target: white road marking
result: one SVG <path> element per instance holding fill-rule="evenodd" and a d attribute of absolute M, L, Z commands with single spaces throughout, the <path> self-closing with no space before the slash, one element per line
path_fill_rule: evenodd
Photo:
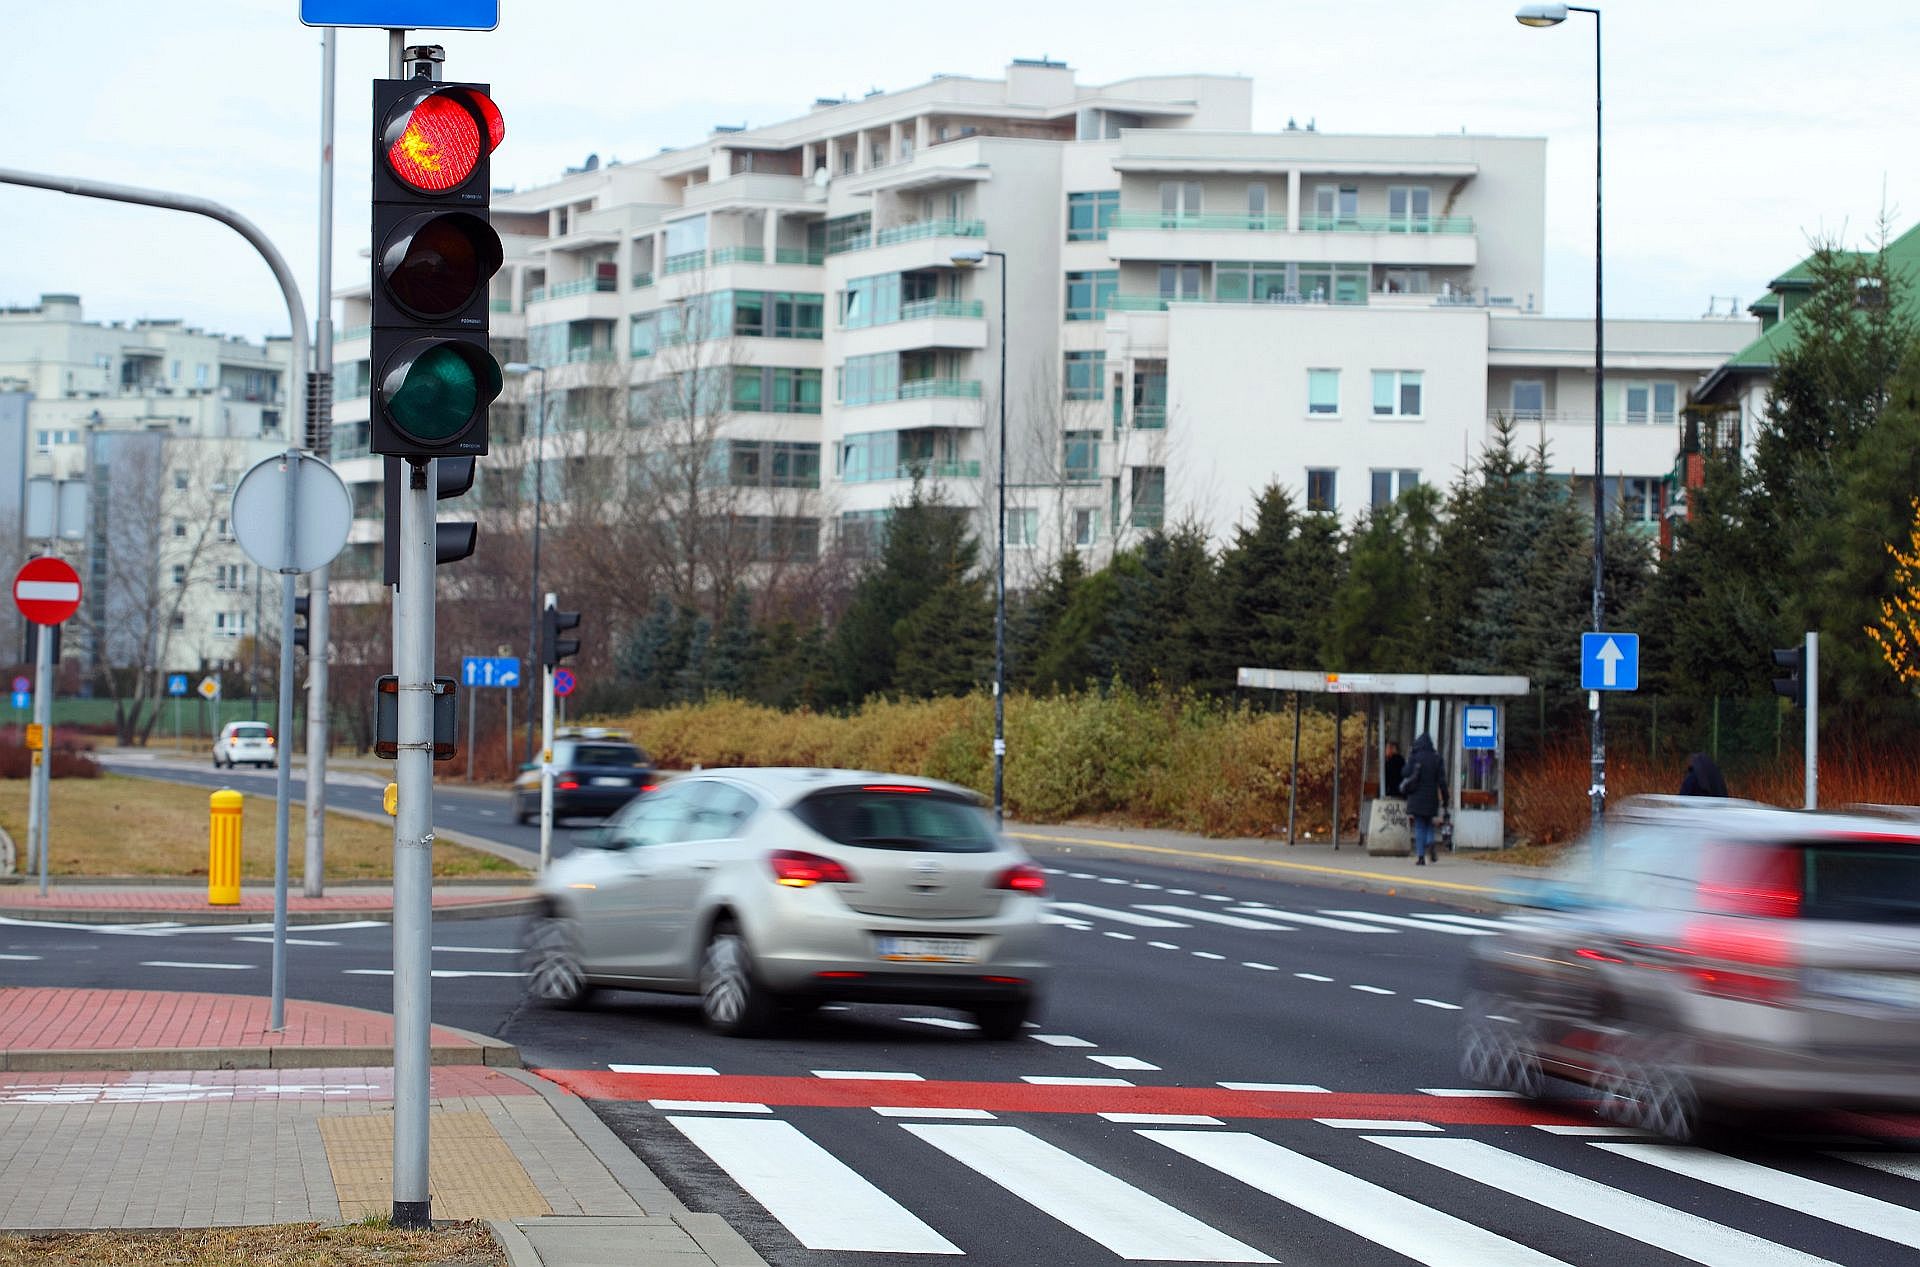
<path fill-rule="evenodd" d="M 1348 987 L 1351 989 L 1376 995 L 1389 996 L 1397 993 L 1390 989 L 1364 984 L 1355 984 Z"/>
<path fill-rule="evenodd" d="M 497 811 L 490 809 L 481 808 L 477 811 L 481 816 L 494 817 L 498 816 Z"/>
<path fill-rule="evenodd" d="M 1547 1267 L 1559 1261 L 1475 1225 L 1256 1136 L 1240 1133 L 1144 1130 L 1138 1133 L 1317 1217 L 1429 1267 Z"/>
<path fill-rule="evenodd" d="M 1526 1098 L 1514 1091 L 1467 1088 L 1418 1088 L 1420 1093 L 1441 1098 L 1495 1098 L 1518 1099 Z"/>
<path fill-rule="evenodd" d="M 924 1076 L 917 1073 L 894 1071 L 828 1070 L 812 1070 L 810 1074 L 818 1078 L 835 1080 L 925 1081 Z"/>
<path fill-rule="evenodd" d="M 1415 918 L 1350 910 L 1325 910 L 1323 914 L 1341 918 L 1378 922 L 1396 926 L 1462 936 L 1491 936 L 1496 934 L 1489 931 L 1456 926 L 1443 923 L 1434 923 Z"/>
<path fill-rule="evenodd" d="M 1049 911 L 1043 912 L 1040 918 L 1042 923 L 1058 925 L 1065 925 L 1084 930 L 1091 926 L 1085 921 Z"/>
<path fill-rule="evenodd" d="M 1199 895 L 1205 900 L 1219 902 L 1231 902 L 1237 900 L 1225 895 L 1213 894 Z"/>
<path fill-rule="evenodd" d="M 1920 1180 L 1920 1159 L 1908 1154 L 1879 1153 L 1875 1152 L 1836 1152 L 1831 1155 L 1844 1161 L 1868 1167 L 1911 1180 Z"/>
<path fill-rule="evenodd" d="M 1352 921 L 1268 908 L 1237 908 L 1231 909 L 1254 914 L 1269 919 L 1276 919 L 1291 923 L 1332 929 L 1338 931 L 1365 933 L 1393 934 L 1396 930 Z"/>
<path fill-rule="evenodd" d="M 1069 873 L 1070 878 L 1085 880 L 1092 880 L 1098 878 L 1091 873 L 1077 872 Z"/>
<path fill-rule="evenodd" d="M 1225 1124 L 1221 1119 L 1199 1114 L 1169 1114 L 1114 1112 L 1103 1112 L 1097 1115 L 1110 1122 L 1122 1124 L 1151 1125 L 1204 1125 L 1217 1126 Z"/>
<path fill-rule="evenodd" d="M 1404 1120 L 1375 1119 L 1321 1118 L 1315 1120 L 1320 1124 L 1340 1129 L 1359 1130 L 1393 1130 L 1423 1132 L 1437 1132 L 1443 1128 L 1425 1122 Z"/>
<path fill-rule="evenodd" d="M 1251 969 L 1265 971 L 1279 971 L 1277 966 L 1255 961 L 1243 961 L 1241 966 L 1247 967 Z"/>
<path fill-rule="evenodd" d="M 611 1063 L 607 1066 L 610 1072 L 630 1074 L 719 1076 L 716 1068 L 709 1066 L 651 1064 L 633 1064 Z"/>
<path fill-rule="evenodd" d="M 1633 1159 L 1750 1197 L 1910 1247 L 1920 1248 L 1920 1211 L 1740 1159 L 1695 1148 L 1661 1144 L 1629 1143 L 1592 1143 L 1591 1147 Z"/>
<path fill-rule="evenodd" d="M 1137 1071 L 1158 1071 L 1161 1067 L 1138 1058 L 1126 1056 L 1092 1055 L 1087 1059 L 1114 1069 Z"/>
<path fill-rule="evenodd" d="M 1046 867 L 1042 867 L 1043 874 L 1054 875 L 1059 875 L 1066 874 L 1062 869 Z"/>
<path fill-rule="evenodd" d="M 165 968 L 223 970 L 248 970 L 254 968 L 258 965 L 217 962 L 164 961 L 142 961 L 140 965 Z"/>
<path fill-rule="evenodd" d="M 1098 882 L 1107 884 L 1124 885 L 1130 882 L 1122 878 L 1114 877 L 1099 877 Z"/>
<path fill-rule="evenodd" d="M 1427 998 L 1416 998 L 1415 1003 L 1439 1009 L 1451 1011 L 1456 1010 L 1462 1010 L 1460 1005 Z"/>
<path fill-rule="evenodd" d="M 1645 1138 L 1648 1132 L 1624 1126 L 1586 1125 L 1535 1124 L 1534 1128 L 1546 1133 L 1563 1136 L 1582 1137 L 1622 1137 Z"/>
<path fill-rule="evenodd" d="M 900 1019 L 909 1023 L 915 1023 L 949 1029 L 970 1031 L 979 1028 L 972 1022 L 959 1020 L 951 1018 L 931 1017 L 911 1017 Z"/>
<path fill-rule="evenodd" d="M 1511 926 L 1510 922 L 1493 920 L 1450 913 L 1426 912 L 1419 916 L 1424 919 L 1458 923 L 1466 926 L 1493 930 L 1499 932 L 1509 931 Z"/>
<path fill-rule="evenodd" d="M 1297 972 L 1292 974 L 1297 978 L 1323 983 L 1331 983 L 1335 978 L 1319 974 L 1307 972 Z"/>
<path fill-rule="evenodd" d="M 1069 1035 L 1047 1034 L 1033 1034 L 1028 1036 L 1047 1045 L 1057 1047 L 1090 1048 L 1098 1046 L 1095 1042 Z"/>
<path fill-rule="evenodd" d="M 1127 933 L 1115 931 L 1105 931 L 1103 935 L 1110 938 L 1122 940 L 1137 940 L 1135 935 Z"/>
<path fill-rule="evenodd" d="M 958 1254 L 962 1252 L 903 1206 L 787 1122 L 779 1120 L 671 1117 L 667 1118 L 807 1248 L 878 1253 Z"/>
<path fill-rule="evenodd" d="M 438 979 L 482 978 L 521 978 L 525 976 L 524 971 L 495 971 L 440 969 L 430 970 L 430 977 Z M 393 969 L 363 969 L 342 970 L 345 975 L 393 976 Z"/>
<path fill-rule="evenodd" d="M 1195 896 L 1195 891 L 1181 888 L 1170 888 L 1165 890 L 1168 894 L 1176 896 Z"/>
<path fill-rule="evenodd" d="M 872 1106 L 872 1112 L 890 1118 L 985 1119 L 994 1121 L 997 1116 L 990 1111 L 974 1108 L 918 1107 Z"/>
<path fill-rule="evenodd" d="M 1249 1092 L 1290 1094 L 1295 1093 L 1330 1094 L 1326 1087 L 1314 1084 L 1271 1083 L 1260 1082 L 1221 1082 L 1217 1084 L 1224 1089 Z"/>
<path fill-rule="evenodd" d="M 1155 884 L 1140 882 L 1135 882 L 1133 886 L 1134 888 L 1145 891 L 1162 891 L 1162 886 Z"/>
<path fill-rule="evenodd" d="M 767 1114 L 772 1112 L 771 1108 L 764 1104 L 748 1102 L 663 1099 L 648 1101 L 652 1108 L 668 1111 L 688 1111 Z"/>
<path fill-rule="evenodd" d="M 1029 1076 L 1021 1076 L 1021 1081 L 1034 1085 L 1057 1086 L 1094 1086 L 1127 1087 L 1136 1085 L 1126 1079 L 1079 1076 Z"/>
<path fill-rule="evenodd" d="M 1167 950 L 1178 950 L 1181 948 L 1176 944 L 1159 941 L 1153 941 L 1148 943 L 1152 947 Z"/>
<path fill-rule="evenodd" d="M 17 962 L 36 961 L 40 960 L 41 956 L 36 955 L 18 954 L 0 954 L 0 960 Z"/>
<path fill-rule="evenodd" d="M 331 940 L 295 938 L 290 936 L 285 939 L 285 944 L 294 946 L 327 947 L 339 946 L 339 942 Z M 235 937 L 231 939 L 238 942 L 270 944 L 274 941 L 270 936 L 253 935 Z"/>
<path fill-rule="evenodd" d="M 1810 1267 L 1827 1261 L 1543 1163 L 1509 1153 L 1478 1140 L 1381 1137 L 1368 1141 L 1603 1229 L 1711 1267 Z"/>
<path fill-rule="evenodd" d="M 1148 915 L 1081 903 L 1056 903 L 1051 904 L 1054 911 L 1085 915 L 1143 927 L 1164 928 L 1186 928 L 1192 925 Z"/>
<path fill-rule="evenodd" d="M 1217 961 L 1224 961 L 1226 956 L 1212 952 L 1200 951 L 1190 952 L 1196 957 L 1208 960 Z"/>
<path fill-rule="evenodd" d="M 1124 1258 L 1160 1261 L 1266 1263 L 1274 1260 L 1087 1162 L 1014 1126 L 908 1125 L 904 1128 L 1024 1201 Z"/>
<path fill-rule="evenodd" d="M 1296 931 L 1285 925 L 1207 910 L 1196 910 L 1168 905 L 1136 904 L 1135 909 L 1166 915 L 1182 917 L 1235 928 L 1266 931 Z"/>

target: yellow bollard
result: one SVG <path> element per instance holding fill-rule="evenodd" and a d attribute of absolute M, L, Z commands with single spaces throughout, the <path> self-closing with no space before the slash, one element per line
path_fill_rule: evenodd
<path fill-rule="evenodd" d="M 238 905 L 240 901 L 240 872 L 244 795 L 231 789 L 223 789 L 210 795 L 211 816 L 208 898 L 209 905 Z"/>

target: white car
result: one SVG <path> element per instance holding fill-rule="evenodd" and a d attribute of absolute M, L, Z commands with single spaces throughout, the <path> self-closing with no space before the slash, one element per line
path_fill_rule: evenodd
<path fill-rule="evenodd" d="M 579 1006 L 600 986 L 700 995 L 707 1023 L 725 1034 L 761 1033 L 784 1014 L 803 1013 L 829 1000 L 882 1001 L 953 1007 L 969 1013 L 989 1039 L 1015 1037 L 1036 1006 L 1045 975 L 1044 873 L 1002 837 L 975 792 L 953 785 L 893 775 L 818 769 L 740 769 L 688 774 L 631 801 L 604 827 L 575 837 L 584 844 L 553 864 L 540 887 L 541 910 L 529 925 L 525 951 L 529 992 L 551 1006 Z"/>
<path fill-rule="evenodd" d="M 263 768 L 274 768 L 277 758 L 276 741 L 269 726 L 262 722 L 230 722 L 224 726 L 213 747 L 213 766 L 231 768 L 241 764 L 250 764 Z"/>

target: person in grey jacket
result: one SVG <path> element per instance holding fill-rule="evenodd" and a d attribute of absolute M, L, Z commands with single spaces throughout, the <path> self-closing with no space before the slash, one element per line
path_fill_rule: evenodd
<path fill-rule="evenodd" d="M 1430 852 L 1437 863 L 1437 850 L 1434 845 L 1434 821 L 1442 806 L 1444 777 L 1443 765 L 1430 736 L 1423 732 L 1414 741 L 1399 790 L 1406 799 L 1406 807 L 1412 826 L 1416 865 L 1426 865 Z"/>

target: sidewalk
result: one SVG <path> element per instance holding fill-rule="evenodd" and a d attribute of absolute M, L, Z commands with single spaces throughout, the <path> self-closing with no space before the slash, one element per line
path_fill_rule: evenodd
<path fill-rule="evenodd" d="M 0 1230 L 130 1229 L 353 1220 L 390 1209 L 393 1106 L 391 1017 L 360 1009 L 289 1000 L 283 1033 L 266 1034 L 266 999 L 168 992 L 0 989 L 0 1038 L 10 1071 L 0 1076 Z M 520 1068 L 513 1047 L 438 1025 L 434 1029 L 429 1171 L 435 1219 L 486 1219 L 514 1267 L 765 1267 L 721 1217 L 689 1212 L 579 1098 Z M 271 1061 L 243 1068 L 219 1062 L 264 1055 Z M 175 1062 L 162 1067 L 134 1063 L 157 1053 Z"/>
<path fill-rule="evenodd" d="M 187 883 L 177 880 L 67 883 L 53 881 L 43 899 L 34 880 L 25 879 L 17 883 L 0 884 L 0 916 L 77 923 L 175 922 L 197 924 L 257 923 L 270 918 L 274 906 L 271 886 L 245 885 L 238 906 L 209 906 L 205 881 Z M 523 916 L 534 908 L 533 889 L 524 885 L 462 883 L 457 885 L 436 885 L 431 899 L 435 921 Z M 289 925 L 325 923 L 345 918 L 391 920 L 392 885 L 362 885 L 340 886 L 321 898 L 307 898 L 294 889 L 287 900 Z"/>

